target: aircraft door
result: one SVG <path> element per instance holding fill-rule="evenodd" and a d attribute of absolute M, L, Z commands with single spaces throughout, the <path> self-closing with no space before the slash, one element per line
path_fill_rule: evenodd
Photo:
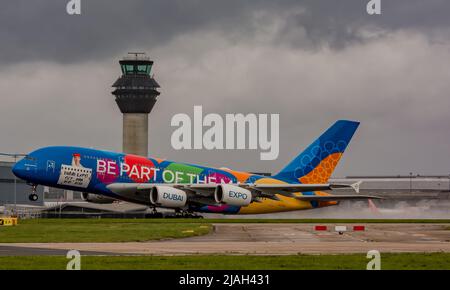
<path fill-rule="evenodd" d="M 55 172 L 56 168 L 56 164 L 54 160 L 47 160 L 46 169 L 46 170 L 47 175 L 53 175 Z"/>
<path fill-rule="evenodd" d="M 36 158 L 30 156 L 26 156 L 24 159 L 23 167 L 25 170 L 26 171 L 30 173 L 37 173 L 38 169 L 37 160 Z"/>

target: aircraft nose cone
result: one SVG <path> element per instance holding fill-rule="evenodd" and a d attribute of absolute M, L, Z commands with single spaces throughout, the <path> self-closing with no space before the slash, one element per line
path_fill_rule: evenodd
<path fill-rule="evenodd" d="M 23 179 L 25 174 L 25 169 L 23 165 L 23 161 L 22 160 L 18 162 L 13 166 L 12 171 L 15 176 Z"/>

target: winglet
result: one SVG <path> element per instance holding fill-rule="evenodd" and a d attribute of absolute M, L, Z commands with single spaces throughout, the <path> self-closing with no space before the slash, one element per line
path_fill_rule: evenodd
<path fill-rule="evenodd" d="M 361 180 L 357 182 L 350 185 L 355 191 L 355 192 L 359 194 L 360 190 L 360 185 L 361 185 L 363 181 L 361 181 Z"/>

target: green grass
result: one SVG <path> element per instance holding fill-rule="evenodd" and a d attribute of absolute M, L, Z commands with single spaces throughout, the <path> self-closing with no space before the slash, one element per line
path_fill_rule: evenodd
<path fill-rule="evenodd" d="M 188 270 L 236 270 L 243 269 L 247 270 L 320 269 L 334 269 L 338 270 L 345 269 L 365 270 L 368 260 L 364 254 L 349 254 L 347 255 L 303 255 L 281 256 L 224 256 L 220 255 L 202 256 L 81 256 L 81 269 L 88 270 L 104 269 L 109 270 L 130 269 L 141 270 L 147 269 Z M 403 253 L 399 254 L 381 254 L 381 268 L 385 270 L 425 270 L 450 269 L 450 253 Z M 62 256 L 35 256 L 9 257 L 0 257 L 0 270 L 11 269 L 65 269 L 68 259 Z"/>
<path fill-rule="evenodd" d="M 0 227 L 0 243 L 35 242 L 120 242 L 145 241 L 172 238 L 179 238 L 206 234 L 210 232 L 212 223 L 450 223 L 450 220 L 382 220 L 322 219 L 31 219 L 29 220 L 20 220 L 18 225 L 14 227 Z"/>
<path fill-rule="evenodd" d="M 204 224 L 185 222 L 172 223 L 169 227 L 163 223 L 156 223 L 144 222 L 147 220 L 95 219 L 68 219 L 64 220 L 56 219 L 37 219 L 35 220 L 21 220 L 17 226 L 11 227 L 0 227 L 0 243 L 27 243 L 32 242 L 36 243 L 55 242 L 135 242 L 173 238 L 180 238 L 206 234 L 210 232 L 211 228 L 210 224 Z"/>

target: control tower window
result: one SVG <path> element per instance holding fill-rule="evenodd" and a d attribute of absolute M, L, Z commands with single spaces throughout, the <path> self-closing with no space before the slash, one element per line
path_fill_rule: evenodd
<path fill-rule="evenodd" d="M 133 74 L 134 72 L 134 66 L 132 65 L 122 65 L 122 72 L 125 74 Z"/>
<path fill-rule="evenodd" d="M 149 74 L 150 72 L 150 70 L 151 66 L 149 65 L 139 65 L 138 64 L 137 69 L 138 74 Z"/>
<path fill-rule="evenodd" d="M 122 73 L 127 75 L 130 74 L 143 74 L 150 75 L 151 65 L 144 65 L 146 64 L 139 65 L 127 64 L 123 64 L 122 66 L 121 64 Z"/>

